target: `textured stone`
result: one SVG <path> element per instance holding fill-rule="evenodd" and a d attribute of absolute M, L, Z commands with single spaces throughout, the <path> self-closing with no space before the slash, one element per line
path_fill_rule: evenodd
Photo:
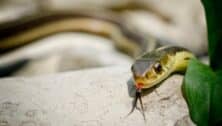
<path fill-rule="evenodd" d="M 29 125 L 38 126 L 59 126 L 63 125 L 70 126 L 84 126 L 88 125 L 93 126 L 114 126 L 118 125 L 127 126 L 133 126 L 138 125 L 142 126 L 146 125 L 153 126 L 179 126 L 180 122 L 188 115 L 188 110 L 185 102 L 181 94 L 180 88 L 183 76 L 179 75 L 173 75 L 156 88 L 148 93 L 142 98 L 144 103 L 146 119 L 144 122 L 141 112 L 137 108 L 131 115 L 127 116 L 132 106 L 134 87 L 133 89 L 130 70 L 130 66 L 124 66 L 117 66 L 72 72 L 67 72 L 58 74 L 30 77 L 21 77 L 0 79 L 0 124 L 4 125 L 23 126 Z"/>

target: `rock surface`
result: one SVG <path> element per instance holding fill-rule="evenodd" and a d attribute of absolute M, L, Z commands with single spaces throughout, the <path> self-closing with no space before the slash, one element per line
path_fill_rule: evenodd
<path fill-rule="evenodd" d="M 131 115 L 126 116 L 129 112 L 131 110 L 133 97 L 132 98 L 133 89 L 130 70 L 130 66 L 113 66 L 111 67 L 62 73 L 43 76 L 10 78 L 0 79 L 0 126 L 59 126 L 63 125 L 68 126 L 114 126 L 118 125 L 125 126 L 134 126 L 136 125 L 143 126 L 147 125 L 152 126 L 175 126 L 192 124 L 188 116 L 188 110 L 185 102 L 181 94 L 180 88 L 183 76 L 179 75 L 173 75 L 155 89 L 151 91 L 142 98 L 144 103 L 146 119 L 144 122 L 141 112 L 137 108 Z"/>

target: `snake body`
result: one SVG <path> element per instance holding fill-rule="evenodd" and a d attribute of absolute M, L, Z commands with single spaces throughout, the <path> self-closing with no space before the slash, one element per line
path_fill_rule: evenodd
<path fill-rule="evenodd" d="M 13 21 L 2 24 L 0 24 L 0 61 L 1 61 L 1 57 L 5 57 L 5 55 L 16 49 L 29 44 L 39 39 L 55 34 L 62 32 L 82 32 L 96 35 L 108 38 L 112 40 L 113 44 L 116 48 L 132 57 L 135 57 L 145 51 L 155 49 L 155 41 L 152 36 L 146 37 L 148 36 L 143 36 L 128 29 L 128 28 L 120 16 L 104 12 L 103 13 L 99 12 L 68 12 L 64 11 L 56 12 L 52 12 L 45 12 L 33 14 L 32 16 L 26 17 Z M 24 60 L 27 61 L 27 59 L 20 59 L 17 61 L 9 61 L 0 62 L 0 76 L 7 76 L 15 70 L 14 67 L 4 67 L 9 66 L 16 64 L 15 62 L 19 63 Z"/>
<path fill-rule="evenodd" d="M 61 32 L 84 32 L 98 35 L 102 36 L 107 37 L 113 40 L 114 44 L 117 48 L 133 57 L 150 48 L 154 48 L 150 44 L 151 37 L 147 38 L 133 32 L 127 29 L 127 28 L 121 20 L 116 20 L 116 18 L 111 18 L 107 16 L 102 16 L 98 14 L 92 13 L 94 14 L 86 13 L 77 13 L 71 12 L 73 13 L 61 12 L 59 13 L 53 12 L 50 13 L 36 14 L 34 16 L 25 18 L 4 24 L 0 24 L 0 53 L 2 54 L 16 48 L 20 47 L 29 43 L 33 42 L 33 40 L 40 39 L 47 36 Z"/>

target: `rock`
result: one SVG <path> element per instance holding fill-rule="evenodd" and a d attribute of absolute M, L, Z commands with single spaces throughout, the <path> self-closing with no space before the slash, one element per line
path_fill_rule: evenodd
<path fill-rule="evenodd" d="M 175 125 L 176 126 L 195 126 L 191 120 L 189 116 L 184 116 L 184 118 L 182 118 L 182 119 L 177 121 Z"/>
<path fill-rule="evenodd" d="M 145 109 L 146 120 L 145 122 L 140 111 L 136 109 L 131 115 L 126 116 L 131 109 L 133 99 L 132 95 L 133 91 L 130 70 L 130 66 L 125 65 L 123 66 L 117 66 L 72 72 L 66 72 L 58 74 L 30 77 L 20 77 L 0 79 L 0 124 L 18 126 L 24 126 L 28 125 L 39 126 L 37 125 L 46 126 L 59 126 L 63 125 L 70 126 L 83 126 L 87 125 L 94 126 L 112 126 L 116 125 L 127 126 L 133 126 L 137 125 L 144 126 L 178 126 L 178 121 L 183 120 L 184 117 L 188 115 L 188 111 L 187 106 L 181 94 L 180 88 L 183 76 L 179 75 L 174 75 L 172 76 L 143 97 L 142 97 Z"/>

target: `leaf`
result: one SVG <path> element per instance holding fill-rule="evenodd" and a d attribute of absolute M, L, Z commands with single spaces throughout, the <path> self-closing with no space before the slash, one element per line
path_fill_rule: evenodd
<path fill-rule="evenodd" d="M 222 0 L 201 0 L 204 6 L 206 15 L 208 32 L 208 42 L 209 48 L 208 48 L 210 59 L 210 67 L 207 66 L 194 59 L 191 60 L 188 66 L 187 72 L 184 78 L 184 82 L 182 86 L 182 90 L 188 105 L 191 118 L 198 126 L 222 126 L 222 58 L 221 54 L 222 50 L 222 13 L 221 15 L 222 9 Z M 212 71 L 216 71 L 215 73 Z"/>
<path fill-rule="evenodd" d="M 222 44 L 222 13 L 221 15 L 222 9 L 222 0 L 202 0 L 203 5 L 204 5 L 207 22 L 208 34 L 208 40 L 209 49 L 208 47 L 210 59 L 210 66 L 211 66 L 213 70 L 218 70 L 218 69 L 222 70 L 222 58 L 221 54 Z"/>
<path fill-rule="evenodd" d="M 211 69 L 207 66 L 201 63 L 197 60 L 195 59 L 191 59 L 186 73 L 184 79 L 183 86 L 182 84 L 182 89 L 183 93 L 188 105 L 191 118 L 195 124 L 196 123 L 199 126 L 208 126 L 209 122 L 210 123 L 209 119 L 210 115 L 209 116 L 210 111 L 211 93 L 211 86 L 215 84 L 216 76 Z M 215 115 L 216 117 L 216 112 Z"/>
<path fill-rule="evenodd" d="M 222 71 L 220 71 L 216 73 L 217 77 L 216 83 L 212 85 L 212 87 L 213 91 L 212 89 L 211 105 L 210 110 L 211 108 L 211 114 L 210 112 L 211 118 L 210 117 L 211 123 L 211 125 L 216 125 L 221 126 L 222 124 Z"/>

